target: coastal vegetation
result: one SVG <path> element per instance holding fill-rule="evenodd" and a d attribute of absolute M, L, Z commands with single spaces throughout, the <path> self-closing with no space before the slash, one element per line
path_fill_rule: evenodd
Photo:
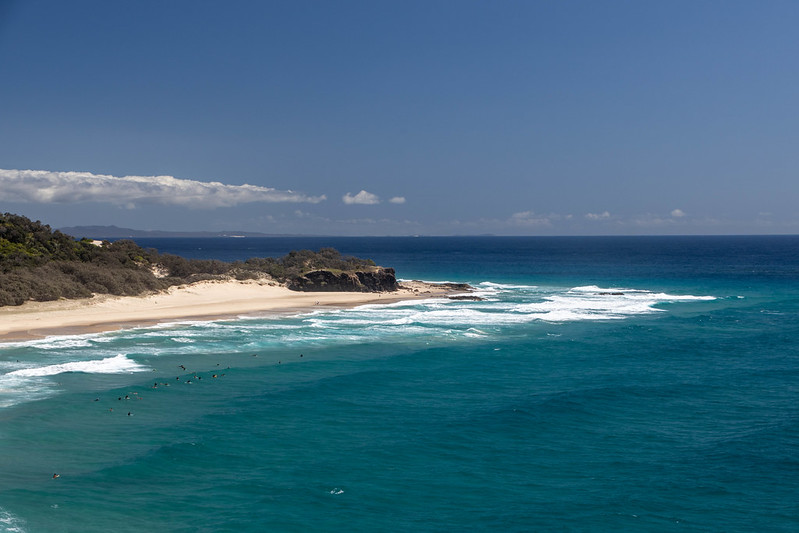
<path fill-rule="evenodd" d="M 226 279 L 249 280 L 272 280 L 298 290 L 355 290 L 359 291 L 392 290 L 396 288 L 393 270 L 378 268 L 372 260 L 344 256 L 332 248 L 324 248 L 316 252 L 308 250 L 293 251 L 281 258 L 256 258 L 230 263 L 214 260 L 187 259 L 176 255 L 162 254 L 154 249 L 143 249 L 130 239 L 101 243 L 87 239 L 77 239 L 20 215 L 5 213 L 0 216 L 0 306 L 20 305 L 27 301 L 47 301 L 90 297 L 94 294 L 106 294 L 132 296 L 204 280 Z"/>

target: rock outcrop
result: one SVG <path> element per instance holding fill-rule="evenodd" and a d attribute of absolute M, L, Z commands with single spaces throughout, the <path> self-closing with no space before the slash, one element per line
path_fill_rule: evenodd
<path fill-rule="evenodd" d="M 398 290 L 394 269 L 379 267 L 373 270 L 349 272 L 335 272 L 328 270 L 316 270 L 294 278 L 288 282 L 287 286 L 290 290 L 309 292 L 382 292 Z"/>

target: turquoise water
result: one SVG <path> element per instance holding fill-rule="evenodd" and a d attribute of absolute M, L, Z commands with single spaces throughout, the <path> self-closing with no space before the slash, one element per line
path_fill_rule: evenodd
<path fill-rule="evenodd" d="M 471 282 L 485 301 L 428 300 L 284 317 L 243 317 L 234 321 L 178 323 L 119 332 L 54 338 L 0 345 L 0 532 L 209 531 L 797 531 L 799 526 L 799 237 L 655 238 L 242 239 L 142 241 L 163 251 L 231 260 L 257 255 L 281 255 L 292 248 L 330 246 L 396 267 L 399 277 Z"/>

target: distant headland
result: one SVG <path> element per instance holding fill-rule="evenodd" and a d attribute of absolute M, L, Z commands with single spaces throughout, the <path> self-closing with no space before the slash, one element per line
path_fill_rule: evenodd
<path fill-rule="evenodd" d="M 239 238 L 288 237 L 309 236 L 294 234 L 274 234 L 244 231 L 221 231 L 217 232 L 203 231 L 181 231 L 143 230 L 118 227 L 114 225 L 103 226 L 99 225 L 77 226 L 59 228 L 58 231 L 80 238 L 103 239 L 163 238 Z"/>

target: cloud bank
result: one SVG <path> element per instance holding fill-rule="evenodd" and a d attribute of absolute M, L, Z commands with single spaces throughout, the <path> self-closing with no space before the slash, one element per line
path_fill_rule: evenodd
<path fill-rule="evenodd" d="M 552 224 L 550 217 L 543 215 L 537 214 L 529 210 L 528 211 L 518 212 L 513 214 L 508 221 L 512 226 L 551 226 Z"/>
<path fill-rule="evenodd" d="M 325 196 L 310 196 L 289 190 L 283 191 L 255 185 L 229 185 L 218 182 L 206 182 L 176 178 L 172 176 L 129 176 L 121 177 L 83 172 L 59 172 L 36 170 L 12 170 L 0 169 L 0 200 L 34 203 L 61 203 L 100 202 L 133 207 L 139 204 L 155 204 L 202 208 L 232 207 L 240 204 L 258 202 L 318 203 L 325 200 Z"/>
<path fill-rule="evenodd" d="M 604 211 L 604 212 L 598 214 L 592 213 L 587 213 L 585 216 L 586 219 L 591 220 L 606 220 L 612 217 L 608 211 Z"/>
<path fill-rule="evenodd" d="M 355 204 L 366 205 L 370 205 L 379 204 L 380 200 L 378 196 L 372 193 L 370 193 L 362 189 L 360 192 L 354 195 L 347 193 L 342 197 L 342 201 L 346 204 L 350 205 Z"/>

